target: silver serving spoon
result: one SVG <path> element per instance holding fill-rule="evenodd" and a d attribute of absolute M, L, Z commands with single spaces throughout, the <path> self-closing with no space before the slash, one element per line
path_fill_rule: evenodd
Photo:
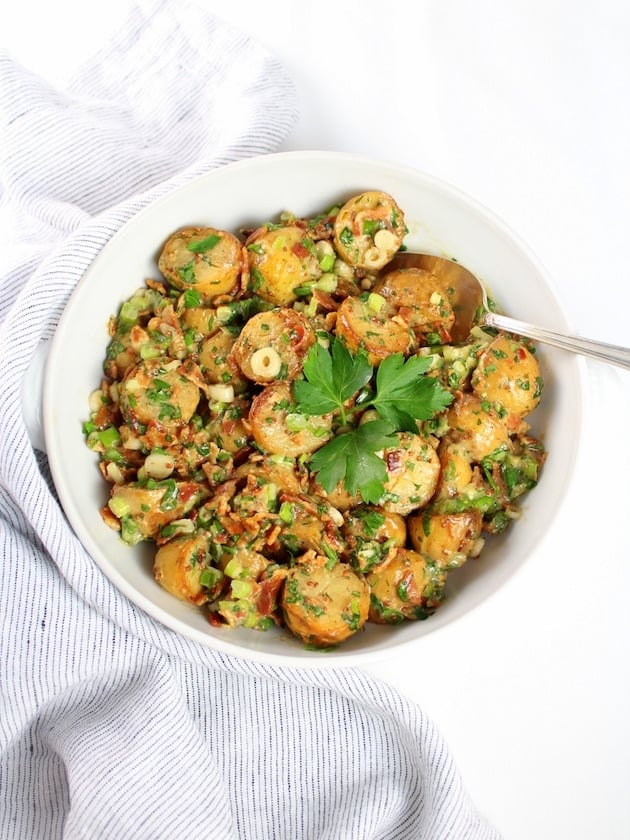
<path fill-rule="evenodd" d="M 492 312 L 489 308 L 486 291 L 482 284 L 472 273 L 456 262 L 436 256 L 409 252 L 400 252 L 387 266 L 384 273 L 392 270 L 415 267 L 429 271 L 454 292 L 449 298 L 454 308 L 456 319 L 451 332 L 454 343 L 465 341 L 468 335 L 476 314 L 481 307 L 482 314 L 477 323 L 530 338 L 556 347 L 630 370 L 630 348 L 605 343 L 575 336 L 571 336 Z"/>

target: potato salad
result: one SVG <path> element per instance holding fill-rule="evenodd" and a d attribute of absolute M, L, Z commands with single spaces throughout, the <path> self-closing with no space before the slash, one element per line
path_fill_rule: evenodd
<path fill-rule="evenodd" d="M 153 570 L 157 582 L 175 597 L 204 610 L 213 627 L 256 629 L 284 628 L 309 648 L 334 648 L 372 622 L 385 625 L 428 619 L 447 596 L 447 581 L 465 562 L 482 563 L 484 543 L 518 521 L 522 497 L 536 485 L 546 456 L 542 443 L 531 435 L 527 418 L 541 399 L 542 381 L 534 347 L 526 340 L 472 323 L 464 341 L 452 339 L 457 316 L 452 287 L 431 270 L 397 265 L 407 231 L 404 213 L 391 195 L 372 189 L 306 219 L 285 212 L 253 229 L 233 231 L 203 225 L 175 230 L 162 246 L 154 277 L 145 281 L 109 320 L 102 381 L 91 395 L 84 433 L 109 490 L 101 517 L 130 547 L 146 540 L 155 547 Z"/>

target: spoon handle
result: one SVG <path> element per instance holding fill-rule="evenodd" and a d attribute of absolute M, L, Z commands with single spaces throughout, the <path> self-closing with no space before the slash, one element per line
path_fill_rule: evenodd
<path fill-rule="evenodd" d="M 630 370 L 630 348 L 605 343 L 583 338 L 570 336 L 502 315 L 489 312 L 484 315 L 483 321 L 485 325 L 531 338 L 541 342 Z"/>

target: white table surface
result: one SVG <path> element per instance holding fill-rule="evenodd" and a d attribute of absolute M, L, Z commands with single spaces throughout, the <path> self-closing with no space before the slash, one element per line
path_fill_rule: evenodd
<path fill-rule="evenodd" d="M 303 115 L 283 148 L 353 151 L 408 164 L 455 184 L 488 206 L 519 233 L 548 268 L 575 332 L 629 346 L 630 270 L 630 7 L 625 0 L 509 0 L 413 0 L 400 4 L 376 2 L 265 2 L 201 0 L 201 4 L 266 44 L 287 67 L 298 89 Z M 589 389 L 585 402 L 585 431 L 578 467 L 554 528 L 523 570 L 487 603 L 455 626 L 427 636 L 415 649 L 372 670 L 422 706 L 442 730 L 476 805 L 509 840 L 615 840 L 630 837 L 630 598 L 629 477 L 630 373 L 588 362 Z M 28 0 L 5 5 L 0 13 L 0 42 L 27 66 L 61 85 L 119 24 L 126 4 L 119 0 L 97 5 L 77 0 L 57 0 L 53 5 Z"/>

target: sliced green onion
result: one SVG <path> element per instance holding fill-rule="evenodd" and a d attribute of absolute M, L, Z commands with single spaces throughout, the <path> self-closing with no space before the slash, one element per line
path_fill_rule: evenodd
<path fill-rule="evenodd" d="M 319 261 L 319 265 L 324 273 L 331 272 L 334 266 L 335 262 L 335 254 L 326 253 L 322 255 Z"/>
<path fill-rule="evenodd" d="M 126 499 L 119 496 L 113 496 L 108 503 L 108 507 L 115 516 L 120 519 L 127 516 L 130 512 L 130 506 Z"/>
<path fill-rule="evenodd" d="M 288 525 L 292 525 L 294 520 L 292 507 L 291 503 L 284 501 L 280 507 L 279 514 L 280 519 Z"/>
<path fill-rule="evenodd" d="M 253 590 L 253 586 L 251 582 L 246 580 L 232 580 L 231 587 L 231 594 L 238 600 L 245 599 L 252 595 Z"/>
<path fill-rule="evenodd" d="M 290 413 L 286 415 L 285 422 L 286 426 L 290 432 L 298 432 L 304 430 L 308 424 L 308 419 L 305 414 L 295 413 Z"/>
<path fill-rule="evenodd" d="M 228 577 L 234 579 L 240 577 L 243 573 L 243 568 L 239 562 L 233 557 L 227 564 L 224 569 L 224 574 Z"/>
<path fill-rule="evenodd" d="M 107 448 L 120 441 L 120 434 L 117 428 L 113 426 L 111 426 L 98 433 L 99 441 Z"/>
<path fill-rule="evenodd" d="M 202 586 L 209 589 L 213 589 L 224 577 L 224 574 L 219 570 L 213 567 L 210 567 L 203 570 L 200 575 L 199 581 Z"/>
<path fill-rule="evenodd" d="M 373 292 L 368 295 L 367 304 L 369 309 L 377 314 L 382 308 L 386 302 L 385 298 L 381 295 L 375 292 Z"/>

